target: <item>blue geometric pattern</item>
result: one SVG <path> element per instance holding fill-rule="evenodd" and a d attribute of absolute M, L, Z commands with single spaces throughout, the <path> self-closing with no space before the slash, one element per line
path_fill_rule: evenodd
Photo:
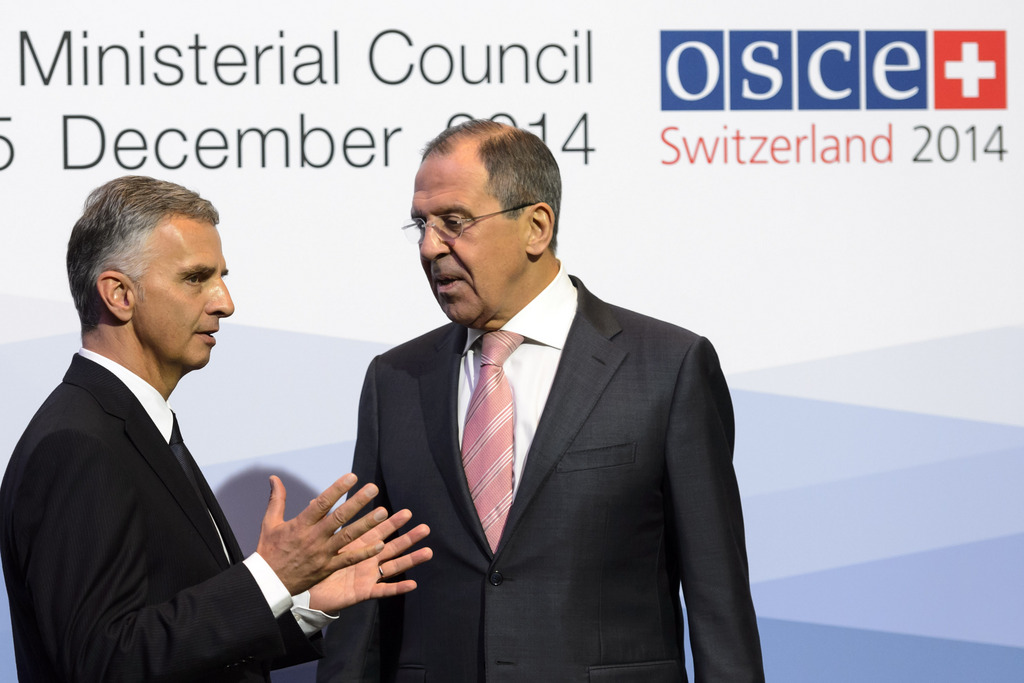
<path fill-rule="evenodd" d="M 738 375 L 731 380 L 737 417 L 736 467 L 743 494 L 753 593 L 758 613 L 768 679 L 787 683 L 920 682 L 1024 682 L 1024 443 L 1024 328 L 1005 328 Z"/>
<path fill-rule="evenodd" d="M 758 618 L 767 680 L 774 683 L 1018 683 L 1024 679 L 1024 649 L 1004 647 L 975 643 L 771 619 Z"/>
<path fill-rule="evenodd" d="M 984 334 L 935 341 L 730 377 L 737 419 L 736 468 L 743 494 L 753 594 L 758 612 L 768 680 L 789 683 L 991 683 L 1024 680 L 1024 495 L 1024 393 L 1000 383 L 1024 375 L 1024 334 L 1016 327 Z M 244 549 L 253 549 L 266 499 L 268 474 L 280 474 L 289 490 L 289 515 L 350 467 L 359 392 L 367 363 L 387 345 L 233 325 L 229 320 L 220 333 L 210 366 L 183 379 L 172 400 L 192 451 L 225 508 Z M 58 335 L 0 342 L 0 462 L 2 466 L 32 413 L 61 377 L 80 340 L 73 329 Z M 928 376 L 925 365 L 972 349 L 971 358 L 987 358 L 999 368 L 990 371 L 974 360 L 974 371 L 944 380 L 947 390 L 971 397 L 962 407 L 931 383 L 918 401 L 904 382 Z M 14 680 L 13 650 L 7 618 L 0 619 L 0 680 Z M 311 667 L 276 675 L 277 680 L 312 680 Z M 982 384 L 991 380 L 999 396 L 982 400 Z M 7 610 L 6 594 L 0 596 L 0 616 Z"/>

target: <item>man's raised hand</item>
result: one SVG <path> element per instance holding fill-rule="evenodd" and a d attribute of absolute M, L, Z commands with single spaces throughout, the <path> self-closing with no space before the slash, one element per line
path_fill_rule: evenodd
<path fill-rule="evenodd" d="M 335 504 L 356 484 L 357 478 L 352 474 L 346 474 L 311 501 L 307 507 L 291 520 L 284 521 L 286 493 L 284 485 L 277 476 L 271 476 L 271 495 L 262 524 L 257 553 L 265 560 L 292 595 L 298 594 L 319 583 L 338 570 L 374 557 L 385 549 L 385 544 L 380 536 L 367 537 L 372 542 L 352 543 L 389 517 L 385 509 L 379 507 L 350 525 L 344 526 L 378 494 L 376 485 L 368 484 L 335 509 Z"/>

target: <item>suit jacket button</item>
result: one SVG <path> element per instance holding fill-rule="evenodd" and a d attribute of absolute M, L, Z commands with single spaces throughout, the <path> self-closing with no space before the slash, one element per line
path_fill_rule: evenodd
<path fill-rule="evenodd" d="M 500 571 L 495 570 L 490 574 L 489 579 L 490 584 L 494 586 L 499 586 L 503 581 L 503 577 Z"/>

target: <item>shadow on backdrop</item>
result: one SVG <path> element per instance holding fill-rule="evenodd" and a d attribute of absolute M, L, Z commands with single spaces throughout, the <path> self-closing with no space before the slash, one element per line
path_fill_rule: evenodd
<path fill-rule="evenodd" d="M 255 551 L 258 543 L 261 522 L 265 514 L 270 492 L 269 476 L 275 473 L 282 481 L 286 490 L 285 520 L 291 519 L 304 509 L 314 497 L 320 493 L 300 478 L 286 471 L 260 467 L 253 467 L 241 471 L 228 479 L 216 490 L 215 494 L 236 537 L 243 555 L 247 556 Z"/>
<path fill-rule="evenodd" d="M 217 498 L 237 539 L 243 555 L 247 556 L 255 551 L 258 542 L 261 522 L 265 513 L 270 491 L 269 476 L 275 473 L 282 481 L 286 489 L 285 519 L 290 519 L 302 511 L 319 492 L 298 477 L 285 471 L 254 467 L 243 470 L 225 481 L 215 492 Z M 310 683 L 315 680 L 316 661 L 272 672 L 273 683 Z"/>

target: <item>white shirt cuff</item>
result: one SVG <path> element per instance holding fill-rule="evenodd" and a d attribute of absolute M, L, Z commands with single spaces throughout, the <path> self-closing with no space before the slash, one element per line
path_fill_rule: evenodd
<path fill-rule="evenodd" d="M 294 603 L 287 589 L 270 566 L 259 554 L 255 552 L 243 561 L 252 574 L 273 613 L 274 617 L 278 618 L 290 609 Z"/>
<path fill-rule="evenodd" d="M 252 574 L 272 611 L 275 619 L 290 610 L 297 623 L 307 636 L 313 635 L 338 617 L 329 615 L 321 611 L 309 607 L 310 595 L 308 591 L 292 596 L 273 570 L 258 553 L 253 553 L 243 562 Z"/>
<path fill-rule="evenodd" d="M 309 607 L 310 595 L 308 590 L 298 595 L 292 597 L 294 603 L 291 609 L 291 611 L 297 622 L 307 636 L 311 636 L 338 618 L 338 615 L 333 616 L 318 610 Z"/>

